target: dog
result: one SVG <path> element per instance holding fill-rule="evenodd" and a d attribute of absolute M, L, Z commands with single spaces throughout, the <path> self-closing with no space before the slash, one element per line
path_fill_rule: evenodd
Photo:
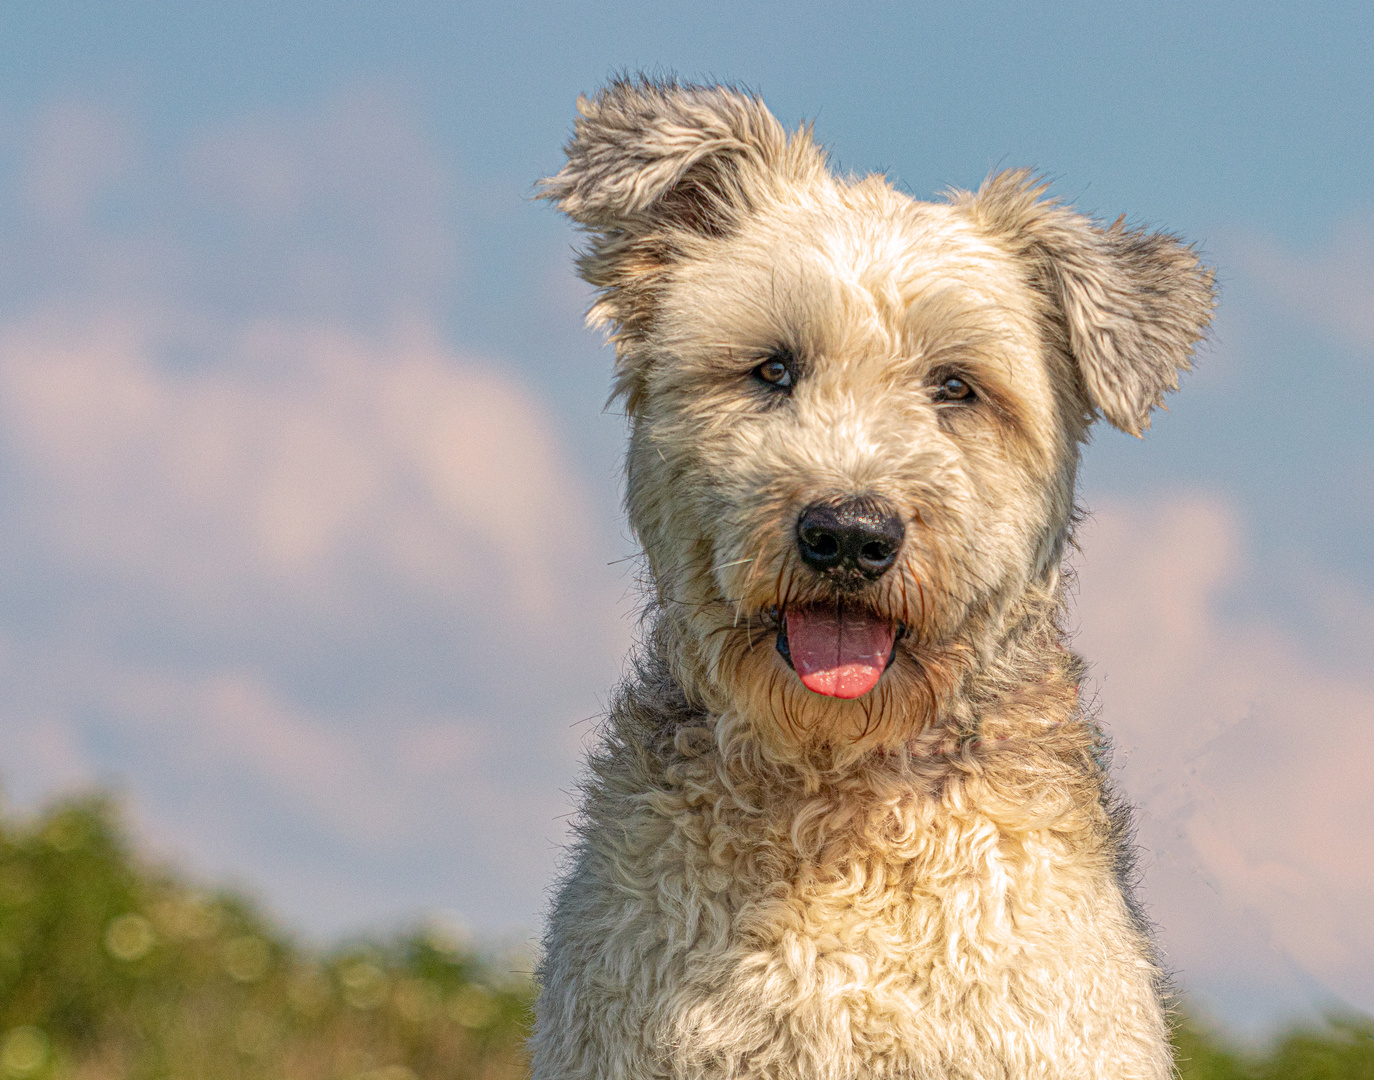
<path fill-rule="evenodd" d="M 1085 665 L 1066 645 L 1063 559 L 1076 523 L 1075 476 L 1080 450 L 1096 417 L 1138 436 L 1189 364 L 1214 310 L 1213 273 L 1175 236 L 1092 220 L 1053 200 L 1032 173 L 1009 170 L 934 204 L 912 200 L 880 176 L 836 177 L 807 126 L 789 134 L 754 95 L 734 89 L 626 76 L 582 100 L 565 166 L 539 190 L 589 235 L 578 269 L 598 293 L 587 320 L 608 328 L 616 350 L 614 393 L 631 420 L 625 508 L 647 561 L 646 635 L 590 760 L 575 843 L 550 916 L 531 1046 L 535 1078 L 898 1078 L 1161 1080 L 1172 1075 L 1165 978 L 1133 890 L 1129 814 L 1109 787 L 1107 741 L 1078 694 Z"/>

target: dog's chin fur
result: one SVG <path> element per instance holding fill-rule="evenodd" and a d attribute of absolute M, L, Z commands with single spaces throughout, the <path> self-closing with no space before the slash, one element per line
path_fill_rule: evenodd
<path fill-rule="evenodd" d="M 669 606 L 650 615 L 678 686 L 708 713 L 736 717 L 777 760 L 799 763 L 820 755 L 830 762 L 860 766 L 871 752 L 891 752 L 927 741 L 985 734 L 991 721 L 978 713 L 981 703 L 998 699 L 1007 687 L 1069 680 L 1053 668 L 1063 655 L 1058 621 L 1062 606 L 1058 571 L 1047 581 L 1025 589 L 1013 611 L 968 614 L 956 633 L 937 639 L 922 622 L 903 623 L 895 642 L 893 658 L 872 691 L 852 700 L 826 696 L 807 689 L 776 648 L 777 616 L 770 610 L 761 618 L 734 623 L 724 618 L 687 617 Z"/>
<path fill-rule="evenodd" d="M 806 753 L 827 746 L 832 752 L 850 749 L 855 756 L 874 748 L 890 748 L 915 738 L 939 716 L 939 703 L 951 696 L 950 669 L 928 659 L 924 664 L 898 647 L 898 655 L 872 690 L 858 698 L 846 700 L 819 694 L 804 687 L 793 671 L 780 662 L 779 657 L 755 648 L 734 652 L 737 659 L 728 670 L 720 669 L 719 678 L 731 690 L 729 708 L 736 714 L 749 719 L 761 738 L 778 748 L 795 747 Z"/>
<path fill-rule="evenodd" d="M 856 760 L 866 751 L 881 747 L 892 747 L 916 737 L 939 715 L 938 702 L 950 694 L 948 678 L 942 687 L 940 677 L 951 669 L 927 657 L 924 662 L 909 654 L 903 642 L 898 642 L 895 660 L 888 666 L 875 688 L 859 698 L 846 700 L 809 691 L 775 649 L 776 631 L 731 632 L 711 643 L 719 647 L 699 652 L 684 644 L 673 650 L 678 662 L 673 666 L 683 690 L 712 713 L 739 716 L 774 754 L 804 757 L 823 748 L 848 754 Z"/>
<path fill-rule="evenodd" d="M 1133 894 L 1129 816 L 1109 792 L 1105 739 L 1078 699 L 1083 664 L 1065 645 L 1062 555 L 1072 540 L 1077 455 L 1096 416 L 1138 435 L 1188 362 L 1213 308 L 1212 277 L 1189 248 L 1168 235 L 1097 224 L 1050 200 L 1029 173 L 1003 173 L 942 203 L 917 203 L 882 180 L 834 178 L 806 128 L 789 137 L 757 98 L 727 89 L 625 79 L 583 102 L 567 165 L 542 192 L 590 232 L 580 270 L 600 292 L 589 319 L 610 328 L 617 352 L 616 391 L 632 418 L 625 505 L 647 561 L 647 637 L 592 757 L 575 847 L 550 920 L 532 1048 L 536 1078 L 637 1078 L 1165 1080 L 1171 1068 L 1161 972 Z M 895 630 L 894 657 L 867 694 L 844 700 L 808 690 L 776 646 L 787 611 L 839 603 Z M 870 579 L 859 560 L 822 571 L 798 552 L 806 512 L 844 502 L 892 507 L 896 562 Z M 788 367 L 785 384 L 759 375 L 761 361 Z M 976 392 L 944 395 L 952 378 Z"/>

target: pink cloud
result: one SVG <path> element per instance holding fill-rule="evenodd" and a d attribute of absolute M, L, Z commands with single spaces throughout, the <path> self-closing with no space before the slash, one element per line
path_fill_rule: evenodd
<path fill-rule="evenodd" d="M 74 324 L 48 315 L 0 330 L 0 422 L 6 468 L 22 481 L 8 541 L 62 567 L 64 576 L 129 583 L 135 594 L 161 594 L 177 618 L 212 628 L 250 623 L 267 599 L 290 612 L 305 636 L 350 625 L 366 641 L 380 578 L 388 603 L 406 595 L 425 607 L 440 602 L 472 623 L 472 636 L 517 641 L 540 665 L 523 677 L 520 657 L 470 678 L 499 699 L 505 679 L 534 681 L 577 670 L 608 686 L 630 634 L 617 612 L 620 585 L 601 553 L 601 530 L 543 406 L 521 383 L 487 366 L 450 356 L 420 335 L 380 344 L 329 326 L 262 324 L 230 329 L 227 363 L 195 371 L 172 370 L 156 362 L 162 324 L 129 316 Z M 57 642 L 40 655 L 15 644 L 8 673 L 7 771 L 22 771 L 26 793 L 103 775 L 100 759 L 86 747 L 78 717 L 95 712 L 123 738 L 146 748 L 151 768 L 211 778 L 249 777 L 327 831 L 371 847 L 423 832 L 438 820 L 462 819 L 473 843 L 503 846 L 513 823 L 548 876 L 553 852 L 543 839 L 566 809 L 564 795 L 543 770 L 522 777 L 520 758 L 530 738 L 572 767 L 580 735 L 568 722 L 595 707 L 592 699 L 545 718 L 417 714 L 405 704 L 323 712 L 294 700 L 266 672 L 241 666 L 182 668 L 120 658 L 117 646 Z M 156 805 L 139 799 L 151 835 L 169 832 Z M 581 676 L 569 685 L 569 702 L 587 691 Z"/>
<path fill-rule="evenodd" d="M 445 345 L 439 301 L 451 292 L 456 264 L 453 219 L 464 207 L 415 116 L 385 90 L 361 86 L 297 111 L 263 114 L 200 133 L 181 153 L 143 148 L 117 116 L 94 104 L 62 104 L 0 133 L 21 163 L 21 186 L 5 215 L 18 225 L 0 253 L 0 287 L 15 298 L 0 316 L 0 552 L 3 783 L 27 806 L 73 784 L 110 783 L 124 791 L 144 832 L 212 874 L 231 873 L 269 891 L 313 930 L 325 906 L 334 929 L 367 911 L 388 919 L 435 901 L 466 906 L 486 926 L 533 925 L 543 885 L 552 875 L 584 718 L 613 681 L 631 634 L 618 612 L 626 587 L 608 496 L 590 489 L 543 399 L 505 366 Z M 128 206 L 117 229 L 92 210 L 114 183 Z"/>
<path fill-rule="evenodd" d="M 142 834 L 157 849 L 217 875 L 262 861 L 269 852 L 247 848 L 234 823 L 252 801 L 271 800 L 273 814 L 292 832 L 306 831 L 348 851 L 413 858 L 419 843 L 431 858 L 460 867 L 476 853 L 522 880 L 508 910 L 527 911 L 536 906 L 539 888 L 553 873 L 551 840 L 563 835 L 566 798 L 541 770 L 527 773 L 512 765 L 536 733 L 509 729 L 509 718 L 415 713 L 395 703 L 362 710 L 312 708 L 274 686 L 264 673 L 245 669 L 193 670 L 128 662 L 65 643 L 47 647 L 9 639 L 0 652 L 0 691 L 9 705 L 0 717 L 8 789 L 24 806 L 57 792 L 111 783 L 127 796 Z M 157 775 L 178 777 L 200 793 L 177 811 L 167 806 L 158 792 L 167 786 Z M 94 742 L 112 741 L 138 763 L 115 774 Z M 312 904 L 308 882 L 292 906 Z M 102 717 L 94 731 L 85 717 Z"/>
<path fill-rule="evenodd" d="M 1105 505 L 1085 529 L 1077 609 L 1082 628 L 1077 644 L 1094 665 L 1105 720 L 1115 736 L 1126 792 L 1144 810 L 1143 835 L 1165 887 L 1148 890 L 1171 962 L 1191 980 L 1214 987 L 1230 981 L 1256 936 L 1333 995 L 1360 1009 L 1374 1009 L 1374 932 L 1362 914 L 1374 889 L 1374 791 L 1366 773 L 1374 755 L 1374 674 L 1330 664 L 1317 648 L 1270 617 L 1225 615 L 1219 600 L 1248 571 L 1241 525 L 1225 501 L 1196 494 L 1139 505 Z M 1241 923 L 1217 923 L 1218 903 Z"/>
<path fill-rule="evenodd" d="M 205 605 L 227 587 L 285 589 L 303 598 L 339 590 L 360 565 L 378 570 L 406 589 L 441 594 L 550 628 L 580 605 L 582 586 L 600 567 L 567 560 L 591 549 L 599 525 L 587 512 L 582 480 L 570 469 L 546 411 L 526 388 L 493 368 L 452 357 L 421 337 L 379 344 L 331 327 L 269 324 L 227 329 L 231 362 L 199 371 L 173 371 L 158 363 L 161 326 L 126 316 L 83 324 L 51 315 L 4 328 L 0 336 L 0 403 L 7 457 L 36 493 L 23 527 L 41 544 L 78 563 L 160 583 Z"/>

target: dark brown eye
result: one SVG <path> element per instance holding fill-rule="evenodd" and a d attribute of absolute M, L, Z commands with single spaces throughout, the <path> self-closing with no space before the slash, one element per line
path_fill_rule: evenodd
<path fill-rule="evenodd" d="M 976 400 L 976 396 L 971 385 L 962 378 L 955 376 L 950 376 L 943 379 L 938 386 L 933 399 L 938 403 L 967 404 Z"/>
<path fill-rule="evenodd" d="M 794 366 L 790 354 L 775 354 L 757 366 L 753 371 L 753 375 L 761 381 L 779 389 L 789 389 L 794 385 L 795 379 Z"/>

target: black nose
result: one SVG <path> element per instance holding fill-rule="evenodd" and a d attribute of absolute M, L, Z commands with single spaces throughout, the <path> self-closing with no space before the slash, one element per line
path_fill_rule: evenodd
<path fill-rule="evenodd" d="M 901 518 L 889 503 L 873 497 L 859 497 L 840 502 L 816 503 L 803 510 L 797 523 L 797 544 L 802 561 L 816 571 L 844 574 L 858 574 L 871 580 L 879 578 L 894 565 L 904 537 L 905 529 Z"/>

